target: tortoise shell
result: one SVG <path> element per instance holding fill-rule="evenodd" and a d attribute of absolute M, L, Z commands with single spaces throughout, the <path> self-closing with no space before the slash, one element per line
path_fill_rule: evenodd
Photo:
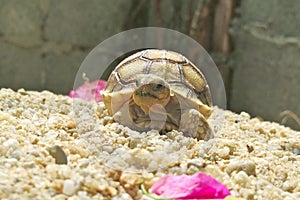
<path fill-rule="evenodd" d="M 182 119 L 190 116 L 182 116 L 182 110 L 192 108 L 200 112 L 202 122 L 208 123 L 205 120 L 211 115 L 212 109 L 212 101 L 209 87 L 205 78 L 201 71 L 184 56 L 175 52 L 164 50 L 152 49 L 148 49 L 136 53 L 128 57 L 118 64 L 108 79 L 107 85 L 102 94 L 104 102 L 110 114 L 114 115 L 119 112 L 127 112 L 122 118 L 115 120 L 122 124 L 134 129 L 143 131 L 151 129 L 148 123 L 141 123 L 141 121 L 150 120 L 149 111 L 153 105 L 159 104 L 163 112 L 167 112 L 167 117 L 165 120 L 171 124 L 173 129 L 179 129 L 179 124 L 184 121 L 192 123 L 192 120 Z M 122 111 L 122 107 L 126 107 L 128 111 Z M 163 104 L 164 93 L 168 95 L 165 99 Z M 167 131 L 165 125 L 161 130 Z M 155 92 L 160 90 L 159 96 Z M 181 110 L 177 112 L 173 110 Z"/>

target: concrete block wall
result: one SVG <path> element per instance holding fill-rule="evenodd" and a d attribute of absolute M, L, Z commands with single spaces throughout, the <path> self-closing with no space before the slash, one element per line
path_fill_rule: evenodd
<path fill-rule="evenodd" d="M 0 87 L 8 87 L 13 89 L 17 89 L 21 87 L 32 90 L 41 90 L 46 89 L 58 93 L 66 94 L 72 89 L 76 73 L 81 63 L 92 48 L 108 37 L 121 31 L 126 20 L 130 7 L 130 1 L 82 0 L 7 0 L 0 0 Z"/>
<path fill-rule="evenodd" d="M 231 57 L 233 69 L 233 75 L 229 107 L 233 110 L 238 112 L 245 110 L 255 116 L 259 116 L 267 120 L 281 121 L 280 113 L 286 110 L 290 110 L 299 115 L 300 113 L 300 22 L 300 1 L 281 1 L 267 0 L 263 1 L 257 0 L 242 0 L 239 9 L 239 16 L 234 20 L 232 37 L 234 38 L 235 49 Z M 289 125 L 299 130 L 300 126 L 291 119 L 287 121 Z"/>

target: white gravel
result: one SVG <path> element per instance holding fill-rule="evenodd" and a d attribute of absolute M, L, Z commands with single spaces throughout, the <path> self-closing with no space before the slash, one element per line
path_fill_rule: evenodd
<path fill-rule="evenodd" d="M 243 199 L 300 199 L 300 133 L 273 122 L 261 121 L 257 118 L 252 118 L 246 113 L 237 114 L 216 108 L 209 122 L 217 133 L 217 137 L 207 142 L 185 137 L 177 131 L 173 131 L 165 135 L 161 135 L 156 131 L 150 131 L 146 133 L 139 133 L 121 125 L 113 122 L 102 103 L 89 103 L 54 94 L 47 91 L 39 92 L 31 92 L 23 90 L 16 92 L 9 89 L 0 89 L 0 199 L 114 199 L 139 199 L 142 194 L 140 187 L 142 183 L 147 189 L 160 177 L 166 174 L 191 174 L 202 171 L 214 177 L 225 184 L 231 190 L 232 194 Z M 67 157 L 67 164 L 56 164 L 58 156 Z M 54 146 L 65 154 L 50 153 Z"/>
<path fill-rule="evenodd" d="M 65 179 L 63 186 L 63 191 L 62 189 L 63 194 L 65 194 L 69 196 L 73 195 L 75 193 L 76 189 L 76 187 L 74 181 L 73 181 L 69 179 L 67 179 L 66 181 Z"/>
<path fill-rule="evenodd" d="M 14 149 L 18 148 L 19 144 L 19 142 L 15 139 L 9 139 L 5 141 L 2 143 L 2 144 L 4 148 L 9 149 L 9 148 Z"/>

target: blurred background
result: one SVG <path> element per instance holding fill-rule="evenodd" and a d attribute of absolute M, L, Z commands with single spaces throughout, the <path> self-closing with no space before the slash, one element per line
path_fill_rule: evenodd
<path fill-rule="evenodd" d="M 169 28 L 179 31 L 190 36 L 199 42 L 210 54 L 217 65 L 223 77 L 227 93 L 228 109 L 238 112 L 244 111 L 248 112 L 253 116 L 259 116 L 266 120 L 278 121 L 282 120 L 281 112 L 289 110 L 286 124 L 299 130 L 300 125 L 292 118 L 294 113 L 300 115 L 300 2 L 296 0 L 283 1 L 277 0 L 154 0 L 53 0 L 0 0 L 0 88 L 11 88 L 15 90 L 22 88 L 29 90 L 49 90 L 58 94 L 67 94 L 73 87 L 75 76 L 82 61 L 94 47 L 107 38 L 124 30 L 140 27 L 153 26 Z"/>

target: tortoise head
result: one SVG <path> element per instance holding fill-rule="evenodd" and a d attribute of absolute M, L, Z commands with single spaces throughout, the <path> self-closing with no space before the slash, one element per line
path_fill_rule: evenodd
<path fill-rule="evenodd" d="M 136 104 L 143 110 L 145 114 L 148 114 L 151 107 L 154 109 L 156 104 L 160 105 L 163 107 L 168 104 L 168 103 L 170 99 L 170 90 L 167 83 L 163 80 L 161 78 L 157 78 L 147 82 L 143 81 L 142 80 L 143 83 L 134 91 L 133 95 L 133 99 Z"/>

